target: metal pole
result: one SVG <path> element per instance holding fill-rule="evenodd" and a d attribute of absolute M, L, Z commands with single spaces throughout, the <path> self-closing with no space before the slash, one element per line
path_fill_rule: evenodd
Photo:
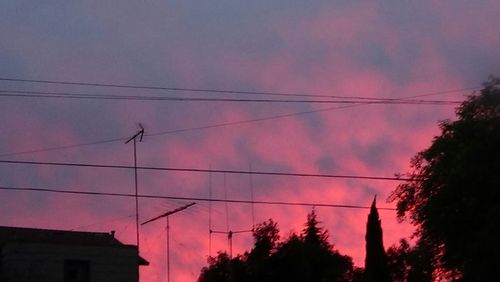
<path fill-rule="evenodd" d="M 209 216 L 208 220 L 209 224 L 209 240 L 208 255 L 210 258 L 211 254 L 212 234 L 212 215 L 211 217 L 212 209 L 212 175 L 210 171 L 209 176 Z M 211 171 L 211 165 L 209 168 L 210 168 Z"/>
<path fill-rule="evenodd" d="M 169 216 L 166 217 L 167 225 L 167 282 L 170 282 L 170 254 L 169 231 L 170 227 L 169 224 Z"/>
<path fill-rule="evenodd" d="M 133 141 L 134 166 L 134 173 L 135 195 L 135 207 L 136 229 L 136 241 L 138 252 L 139 254 L 139 243 L 140 245 L 139 238 L 139 211 L 138 204 L 138 183 L 137 162 L 137 151 L 136 149 L 137 137 L 141 138 L 138 140 L 141 142 L 143 138 L 144 132 L 144 128 L 141 123 L 139 125 L 141 129 L 133 136 L 126 141 L 125 144 L 127 144 L 131 141 Z"/>
<path fill-rule="evenodd" d="M 137 258 L 139 262 L 140 249 L 139 224 L 138 191 L 138 183 L 137 162 L 136 141 L 137 137 L 140 137 L 141 142 L 144 134 L 144 128 L 140 123 L 139 125 L 141 129 L 141 130 L 136 133 L 135 135 L 128 139 L 125 143 L 126 144 L 133 140 L 134 165 L 134 173 L 135 195 L 135 209 L 136 231 L 136 236 L 137 254 Z M 139 265 L 137 265 L 137 281 L 139 282 L 140 276 Z"/>
<path fill-rule="evenodd" d="M 136 229 L 136 241 L 138 252 L 139 253 L 140 238 L 139 231 L 139 210 L 138 205 L 139 207 L 138 198 L 138 184 L 137 163 L 136 144 L 136 140 L 134 137 L 133 141 L 134 153 L 134 170 L 135 190 L 135 209 Z"/>
<path fill-rule="evenodd" d="M 254 202 L 254 192 L 252 172 L 252 166 L 250 163 L 249 167 L 249 171 L 250 171 L 249 175 L 249 179 L 251 196 L 251 203 L 252 221 L 252 230 L 254 229 L 255 225 L 255 219 Z"/>

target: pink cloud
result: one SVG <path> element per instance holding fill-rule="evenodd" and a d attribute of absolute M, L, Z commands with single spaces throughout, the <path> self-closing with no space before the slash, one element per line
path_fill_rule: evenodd
<path fill-rule="evenodd" d="M 296 15 L 286 11 L 268 28 L 281 44 L 266 54 L 242 53 L 239 49 L 216 50 L 207 57 L 186 41 L 162 42 L 162 50 L 148 70 L 160 77 L 175 78 L 175 85 L 202 86 L 209 82 L 224 88 L 241 83 L 260 90 L 352 96 L 397 97 L 470 86 L 456 72 L 444 53 L 442 43 L 431 35 L 416 39 L 385 19 L 376 4 L 355 4 L 349 7 L 325 9 L 310 17 L 297 19 Z M 433 107 L 368 105 L 270 121 L 182 133 L 148 137 L 139 145 L 139 163 L 143 165 L 247 170 L 250 162 L 255 170 L 387 176 L 408 170 L 410 157 L 429 145 L 434 135 L 439 134 L 436 120 L 453 117 L 453 108 Z M 9 111 L 9 121 L 14 132 L 6 135 L 2 150 L 13 151 L 85 142 L 84 136 L 103 136 L 91 128 L 112 125 L 114 134 L 126 136 L 134 134 L 136 122 L 142 122 L 153 132 L 224 122 L 230 122 L 324 107 L 317 105 L 303 107 L 286 105 L 267 106 L 232 104 L 214 105 L 120 102 L 82 110 L 90 120 L 75 125 L 70 116 L 79 113 L 72 102 L 59 102 L 52 104 L 68 110 L 58 120 L 24 111 Z M 133 199 L 97 199 L 93 197 L 34 196 L 21 193 L 9 196 L 16 200 L 7 201 L 3 209 L 9 211 L 2 224 L 65 228 L 111 220 L 134 213 Z M 274 201 L 313 202 L 338 204 L 369 205 L 375 193 L 379 197 L 378 206 L 393 207 L 383 201 L 398 184 L 393 182 L 253 176 L 255 199 Z M 195 208 L 172 218 L 172 281 L 194 281 L 205 262 L 208 251 L 208 204 L 200 201 Z M 47 77 L 120 81 L 140 81 L 138 69 L 132 69 L 130 63 L 110 58 L 103 63 L 94 59 L 103 47 L 96 47 L 76 59 L 71 48 L 58 49 L 58 54 L 48 54 L 47 61 L 60 56 L 68 60 L 47 72 Z M 364 261 L 364 233 L 368 211 L 317 207 L 319 218 L 330 232 L 332 241 L 341 252 L 353 257 L 356 265 L 362 266 Z M 99 189 L 129 193 L 133 191 L 133 174 L 129 171 L 67 170 L 63 175 L 58 168 L 36 168 L 36 181 L 53 185 Z M 450 42 L 478 42 L 470 45 L 484 45 L 480 50 L 495 50 L 500 41 L 494 34 L 496 22 L 487 29 L 489 17 L 476 17 L 488 11 L 464 11 L 458 13 L 442 8 L 435 13 L 444 16 L 439 33 Z M 208 174 L 139 171 L 140 192 L 173 196 L 202 197 L 208 194 Z M 132 164 L 132 145 L 117 144 L 33 155 L 40 159 Z M 141 270 L 145 281 L 155 281 L 165 274 L 165 223 L 161 221 L 141 228 L 141 253 L 152 265 Z M 255 205 L 256 223 L 272 218 L 278 222 L 283 239 L 293 231 L 300 232 L 311 207 Z M 41 66 L 28 64 L 31 73 L 39 73 L 43 63 L 32 46 L 47 50 L 63 42 L 57 38 L 47 42 L 34 33 L 7 47 L 25 58 L 25 62 L 39 62 Z M 386 247 L 411 234 L 413 229 L 408 223 L 398 224 L 393 211 L 380 211 Z M 115 228 L 120 240 L 133 244 L 135 239 L 133 219 L 125 218 L 112 223 L 92 225 L 89 229 L 100 231 Z M 250 199 L 248 176 L 226 175 L 228 198 Z M 230 204 L 230 229 L 245 229 L 251 227 L 251 206 Z M 141 219 L 156 215 L 179 205 L 183 201 L 141 200 Z M 226 214 L 224 204 L 213 204 L 212 217 L 213 228 L 226 230 Z M 252 248 L 252 236 L 246 233 L 234 237 L 234 253 L 241 253 Z M 388 66 L 367 62 L 369 46 L 378 47 Z M 212 174 L 213 197 L 223 198 L 223 175 Z M 223 235 L 212 235 L 212 256 L 219 250 L 227 250 L 227 238 Z M 16 169 L 11 177 L 15 183 L 22 183 L 28 177 Z M 475 17 L 476 24 L 459 23 L 462 17 Z M 119 26 L 119 20 L 108 27 L 112 32 Z M 98 17 L 104 25 L 108 15 L 104 13 Z M 121 33 L 119 42 L 126 41 L 128 34 Z M 148 30 L 145 38 L 153 38 L 156 34 Z M 434 97 L 438 99 L 449 97 L 463 98 L 455 95 Z M 143 32 L 137 26 L 130 34 Z M 164 22 L 147 19 L 158 26 Z M 93 116 L 101 112 L 107 112 L 98 119 Z M 156 49 L 146 45 L 146 53 Z M 131 49 L 137 51 L 140 44 L 136 43 Z M 183 22 L 177 16 L 172 22 Z"/>

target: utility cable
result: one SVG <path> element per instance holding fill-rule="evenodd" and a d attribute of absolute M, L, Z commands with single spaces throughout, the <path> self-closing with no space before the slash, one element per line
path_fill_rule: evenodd
<path fill-rule="evenodd" d="M 296 100 L 274 99 L 253 99 L 231 98 L 216 98 L 194 97 L 173 97 L 151 96 L 118 95 L 110 94 L 83 94 L 63 92 L 48 92 L 32 91 L 4 90 L 0 90 L 0 97 L 13 97 L 36 98 L 51 98 L 74 99 L 88 99 L 111 100 L 126 100 L 149 101 L 166 101 L 189 102 L 235 102 L 268 103 L 299 103 L 322 104 L 369 104 L 398 105 L 456 105 L 461 103 L 461 101 L 439 100 L 423 100 L 384 98 L 343 98 L 343 100 Z"/>
<path fill-rule="evenodd" d="M 156 136 L 194 131 L 232 126 L 279 119 L 310 114 L 344 109 L 357 107 L 372 104 L 370 103 L 363 104 L 355 104 L 333 107 L 311 110 L 270 116 L 252 119 L 228 122 L 219 123 L 208 125 L 177 129 L 154 133 L 144 134 L 147 136 Z M 0 157 L 28 154 L 52 151 L 102 144 L 116 142 L 121 142 L 128 139 L 126 136 L 121 138 L 115 138 L 91 142 L 67 145 L 43 148 L 0 154 Z M 442 91 L 423 94 L 404 97 L 399 100 L 416 98 L 434 95 L 440 95 L 448 93 L 469 90 L 477 88 L 464 88 L 454 90 Z M 1 78 L 0 78 L 0 80 L 6 80 Z"/>
<path fill-rule="evenodd" d="M 145 166 L 137 166 L 138 170 L 168 171 L 183 172 L 210 173 L 235 174 L 261 175 L 270 176 L 280 176 L 303 177 L 328 178 L 350 179 L 369 180 L 394 181 L 410 181 L 410 178 L 396 177 L 367 176 L 353 175 L 327 174 L 298 173 L 278 172 L 234 170 L 207 169 L 191 168 L 160 167 Z M 4 160 L 0 160 L 0 163 L 13 164 L 36 165 L 58 166 L 73 167 L 101 168 L 118 169 L 134 169 L 134 166 L 118 165 L 111 165 L 103 164 L 56 162 L 26 161 Z"/>
<path fill-rule="evenodd" d="M 81 82 L 53 80 L 40 80 L 30 79 L 12 78 L 0 77 L 0 81 L 19 82 L 27 83 L 44 84 L 60 85 L 83 86 L 132 89 L 155 90 L 180 91 L 181 92 L 204 92 L 208 93 L 231 94 L 261 95 L 274 96 L 312 97 L 321 98 L 346 98 L 371 99 L 371 98 L 359 96 L 355 97 L 324 95 L 316 94 L 294 93 L 274 92 L 252 91 L 216 89 L 169 87 L 154 86 L 132 85 L 125 84 L 105 83 Z M 479 89 L 479 87 L 468 87 L 464 88 L 456 89 L 446 91 L 434 92 L 437 94 L 441 94 L 455 92 L 459 92 Z"/>
<path fill-rule="evenodd" d="M 361 209 L 370 209 L 370 206 L 355 205 L 335 204 L 304 202 L 276 201 L 264 201 L 260 200 L 256 201 L 233 199 L 206 198 L 200 197 L 190 197 L 170 196 L 146 194 L 139 194 L 138 197 L 146 199 L 159 199 L 178 200 L 195 201 L 210 202 L 208 201 L 217 202 L 225 202 L 237 204 L 253 204 L 270 205 L 293 206 L 323 207 L 332 208 Z M 105 192 L 97 192 L 77 190 L 56 189 L 48 188 L 24 187 L 0 186 L 0 190 L 7 191 L 41 192 L 46 193 L 70 194 L 77 195 L 100 196 L 121 197 L 136 197 L 136 194 Z M 396 210 L 395 208 L 381 207 L 377 207 L 378 210 L 385 210 L 392 211 Z"/>

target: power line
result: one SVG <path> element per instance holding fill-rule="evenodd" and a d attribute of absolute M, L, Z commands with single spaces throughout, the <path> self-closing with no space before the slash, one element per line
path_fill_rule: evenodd
<path fill-rule="evenodd" d="M 237 174 L 257 175 L 276 176 L 306 177 L 325 178 L 353 179 L 364 180 L 398 181 L 407 181 L 411 180 L 410 178 L 394 177 L 366 176 L 347 175 L 329 174 L 294 173 L 280 172 L 251 171 L 237 170 L 223 170 L 209 169 L 187 168 L 161 167 L 141 166 L 137 166 L 137 169 L 142 170 L 165 171 L 185 172 L 208 173 Z M 97 164 L 81 163 L 46 162 L 32 161 L 0 160 L 0 163 L 15 164 L 40 165 L 76 167 L 99 168 L 122 169 L 134 169 L 134 166 Z"/>
<path fill-rule="evenodd" d="M 211 125 L 200 126 L 178 129 L 146 134 L 145 136 L 151 137 L 170 134 L 181 133 L 192 131 L 225 127 L 229 126 L 247 124 L 257 122 L 272 120 L 315 113 L 350 108 L 363 105 L 356 104 L 358 105 L 347 105 L 336 107 L 325 108 L 321 109 L 290 113 L 259 118 L 244 120 L 229 122 L 211 124 Z M 128 139 L 128 137 L 123 137 L 121 138 L 116 138 L 84 143 L 44 148 L 8 153 L 0 154 L 0 157 L 12 156 L 17 155 L 35 153 L 59 150 L 101 144 L 124 141 Z"/>
<path fill-rule="evenodd" d="M 370 101 L 363 104 L 353 104 L 306 111 L 283 114 L 259 118 L 244 120 L 229 122 L 218 123 L 210 125 L 201 126 L 179 129 L 170 130 L 161 132 L 147 134 L 146 136 L 156 136 L 194 131 L 208 129 L 218 128 L 252 123 L 279 119 L 316 113 L 351 108 L 372 104 Z M 122 137 L 91 142 L 44 148 L 22 151 L 0 154 L 0 157 L 12 156 L 17 155 L 36 153 L 52 151 L 95 145 L 121 141 L 126 140 L 126 137 Z M 429 96 L 438 95 L 455 92 L 477 89 L 477 87 L 472 87 L 470 88 L 466 88 L 434 92 L 398 98 L 398 100 L 410 99 Z M 18 81 L 14 79 L 0 78 L 0 80 L 11 80 Z"/>
<path fill-rule="evenodd" d="M 320 109 L 276 115 L 259 118 L 244 120 L 211 124 L 211 125 L 198 126 L 185 128 L 170 130 L 146 134 L 144 135 L 150 137 L 195 131 L 209 129 L 219 128 L 238 125 L 248 124 L 252 123 L 279 119 L 310 114 L 330 111 L 351 108 L 358 107 L 372 103 L 365 103 L 366 104 L 343 105 L 345 106 L 332 107 Z M 122 137 L 91 142 L 60 146 L 44 148 L 0 154 L 0 157 L 12 156 L 26 154 L 36 153 L 60 150 L 102 144 L 115 142 L 119 142 L 127 140 L 127 137 Z"/>
<path fill-rule="evenodd" d="M 178 200 L 211 202 L 225 202 L 239 204 L 253 204 L 272 205 L 293 206 L 324 207 L 335 208 L 358 209 L 370 209 L 370 206 L 353 205 L 333 204 L 306 202 L 273 201 L 256 201 L 233 199 L 222 199 L 214 198 L 192 197 L 168 196 L 145 194 L 139 194 L 138 197 L 148 199 L 161 199 Z M 97 192 L 77 190 L 52 189 L 46 188 L 0 186 L 0 190 L 9 191 L 41 192 L 48 193 L 72 194 L 77 195 L 102 196 L 121 197 L 135 197 L 135 194 L 104 192 Z M 377 209 L 382 210 L 394 211 L 394 208 L 381 207 L 377 207 Z"/>
<path fill-rule="evenodd" d="M 346 100 L 296 100 L 274 99 L 258 99 L 224 98 L 187 97 L 174 97 L 152 96 L 125 95 L 105 94 L 88 94 L 61 92 L 22 91 L 16 90 L 0 90 L 0 97 L 14 97 L 37 98 L 81 99 L 116 100 L 156 101 L 198 102 L 228 102 L 251 103 L 300 103 L 323 104 L 372 104 L 395 105 L 456 105 L 461 103 L 461 101 L 439 100 L 422 100 L 382 98 L 350 98 Z"/>
<path fill-rule="evenodd" d="M 181 91 L 186 92 L 218 93 L 221 94 L 234 94 L 257 95 L 280 96 L 306 97 L 327 98 L 344 98 L 367 99 L 378 99 L 376 98 L 372 98 L 359 96 L 353 97 L 344 96 L 326 95 L 317 94 L 295 93 L 275 92 L 253 91 L 232 90 L 222 89 L 191 88 L 173 87 L 152 86 L 134 85 L 110 83 L 77 82 L 73 81 L 47 80 L 42 80 L 0 77 L 0 81 L 21 82 L 28 83 L 61 85 L 84 86 L 133 89 L 154 90 Z M 432 93 L 428 93 L 425 95 L 436 95 L 455 92 L 460 92 L 474 90 L 480 88 L 476 86 L 477 87 L 469 87 Z"/>
<path fill-rule="evenodd" d="M 0 157 L 12 156 L 17 155 L 35 153 L 45 152 L 58 150 L 74 148 L 100 144 L 111 143 L 117 142 L 126 141 L 128 137 L 123 137 L 125 138 L 117 138 L 98 141 L 85 143 L 76 144 L 51 147 L 22 151 L 0 154 Z"/>

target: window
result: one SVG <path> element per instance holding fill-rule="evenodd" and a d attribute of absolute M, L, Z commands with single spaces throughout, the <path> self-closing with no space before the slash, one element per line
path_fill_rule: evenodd
<path fill-rule="evenodd" d="M 66 260 L 64 263 L 64 282 L 88 282 L 90 281 L 89 276 L 89 261 L 85 260 Z"/>

